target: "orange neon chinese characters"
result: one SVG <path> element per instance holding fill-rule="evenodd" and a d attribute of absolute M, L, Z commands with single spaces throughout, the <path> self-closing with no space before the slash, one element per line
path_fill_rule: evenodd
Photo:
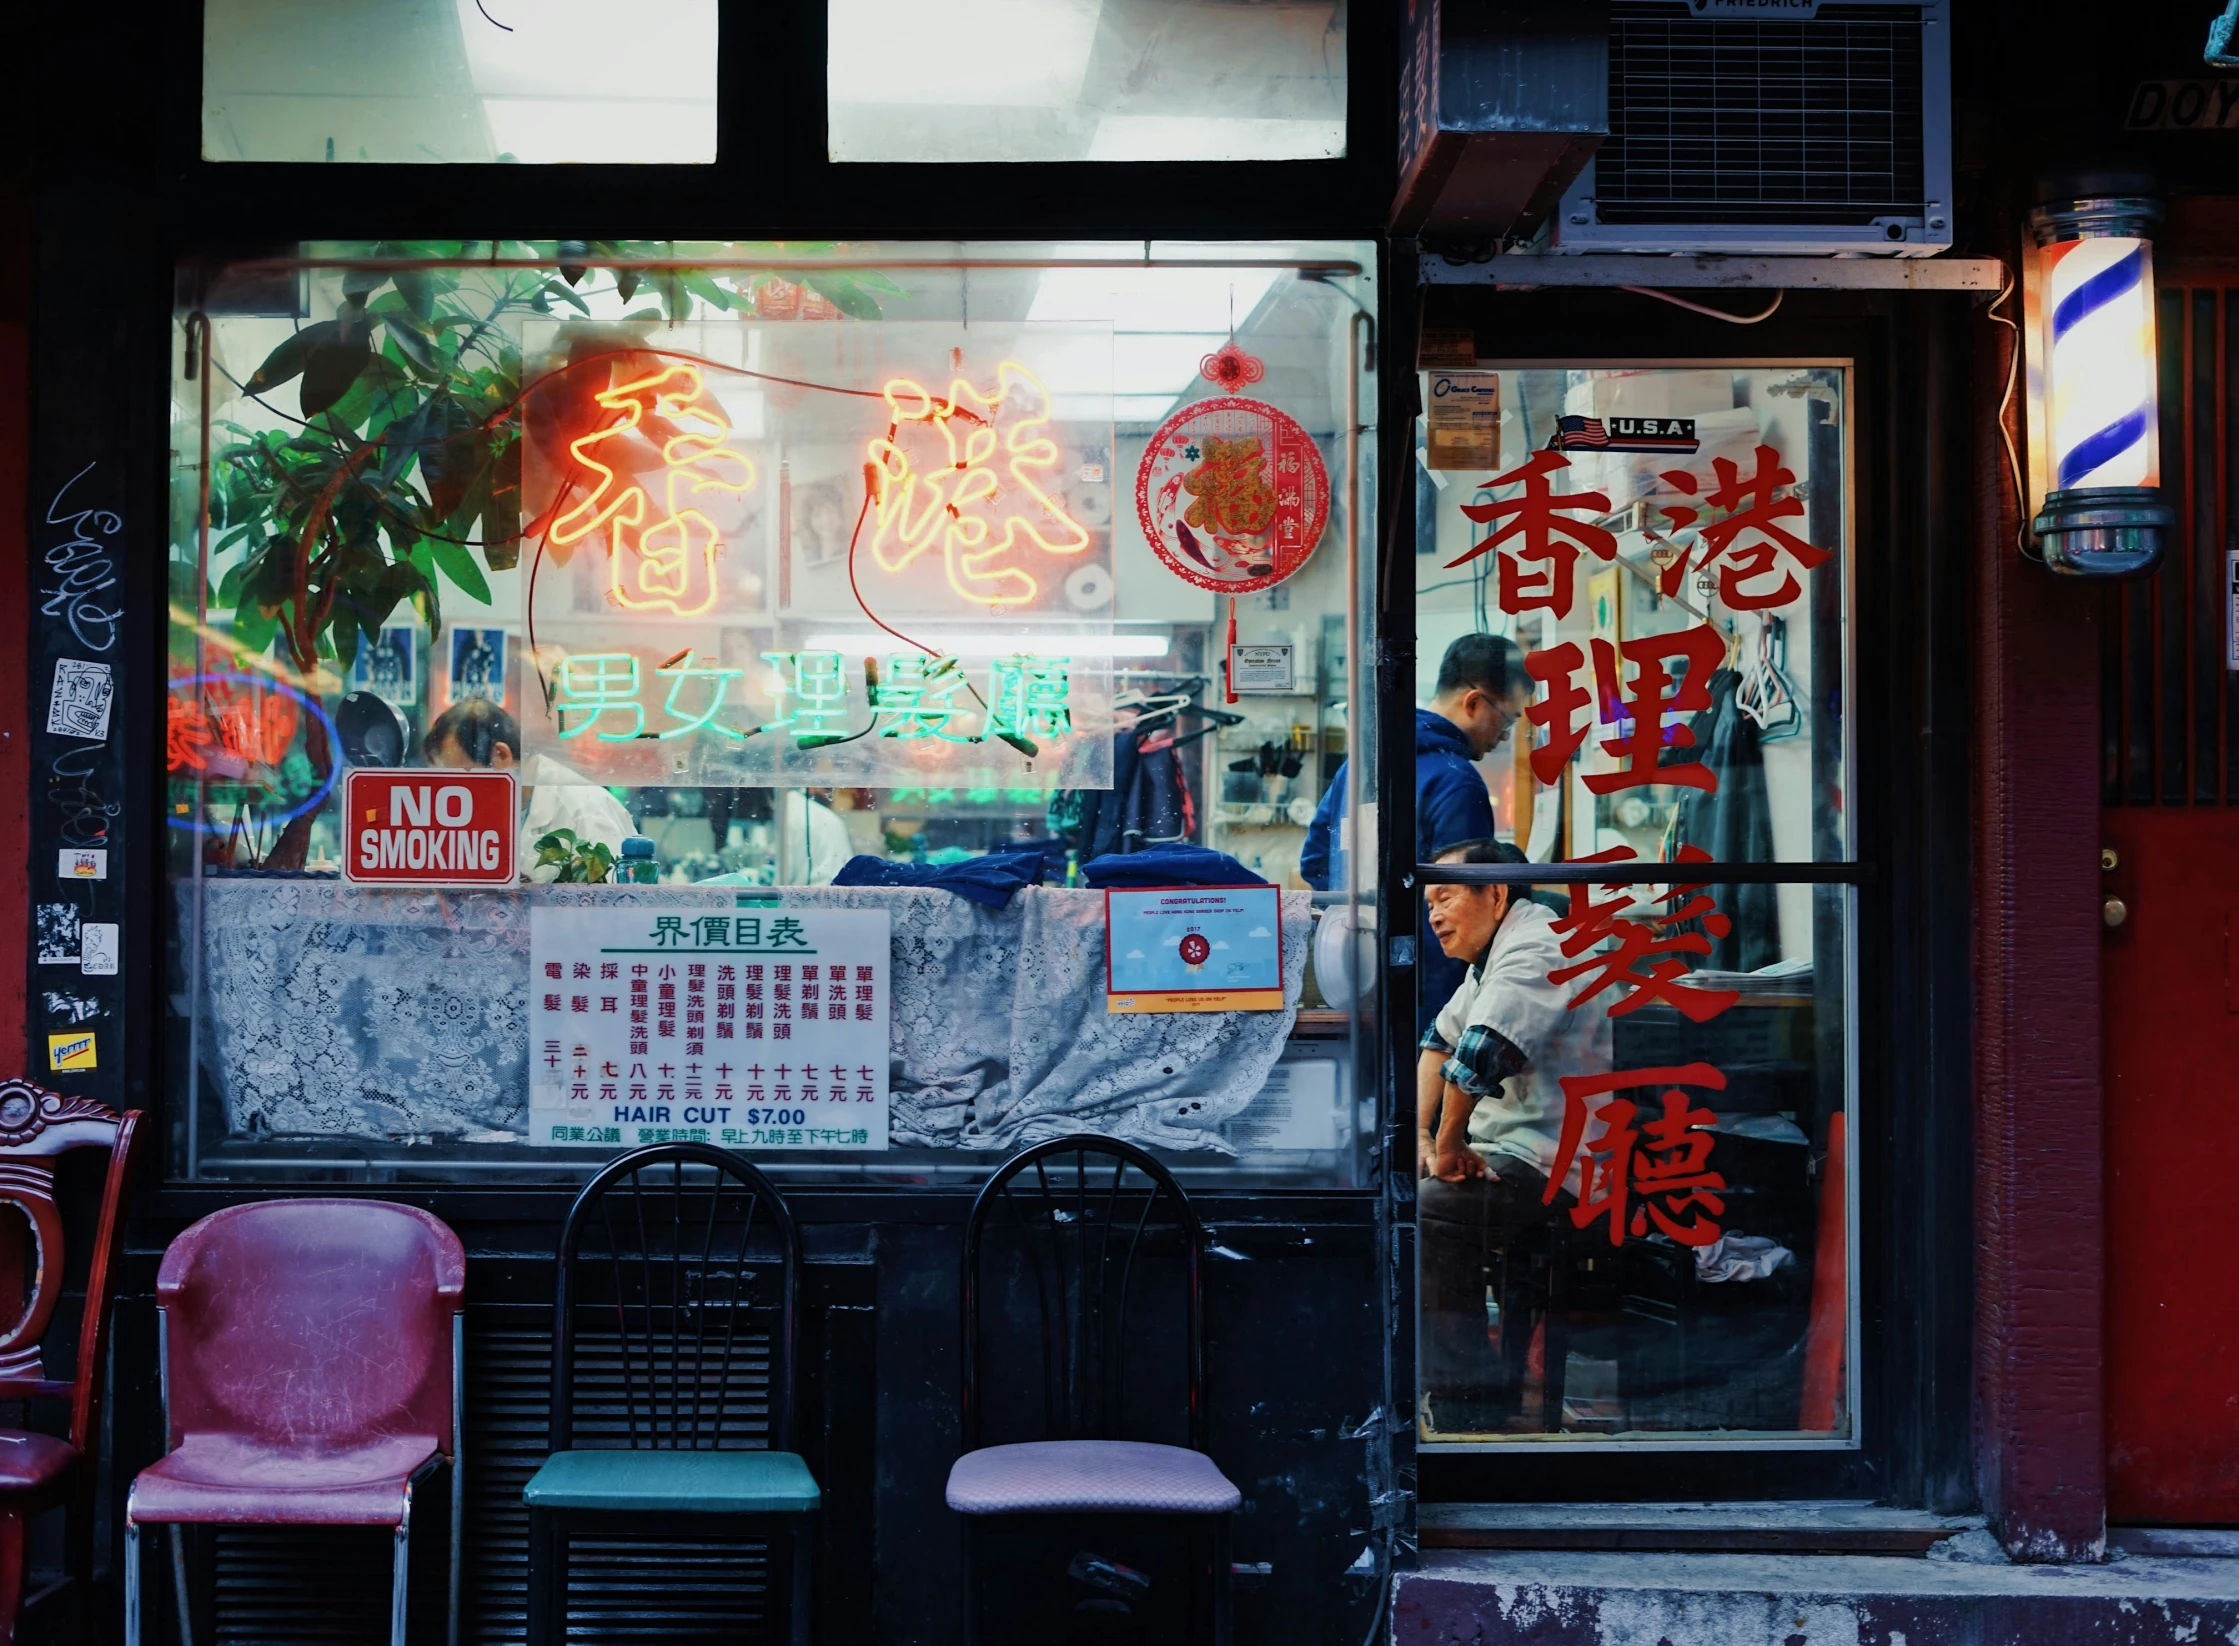
<path fill-rule="evenodd" d="M 610 589 L 617 604 L 630 609 L 661 609 L 686 617 L 705 613 L 717 599 L 715 568 L 722 546 L 721 532 L 696 503 L 708 494 L 743 494 L 756 483 L 752 463 L 727 445 L 730 423 L 694 365 L 675 364 L 602 390 L 595 402 L 609 415 L 598 427 L 570 442 L 569 451 L 591 480 L 589 493 L 552 524 L 549 541 L 564 548 L 604 526 L 609 534 Z M 659 446 L 664 502 L 655 505 L 638 479 L 623 477 L 640 469 L 624 456 L 631 436 Z"/>
<path fill-rule="evenodd" d="M 950 587 L 967 600 L 992 605 L 1014 605 L 1034 600 L 1041 586 L 1029 570 L 1033 554 L 1071 556 L 1089 547 L 1089 535 L 1038 482 L 1058 461 L 1057 446 L 1046 434 L 1050 398 L 1040 381 L 1016 362 L 1003 361 L 991 389 L 976 389 L 959 374 L 941 399 L 913 380 L 896 379 L 884 385 L 895 431 L 872 441 L 867 452 L 877 471 L 875 557 L 882 570 L 896 573 L 928 553 L 939 554 Z"/>

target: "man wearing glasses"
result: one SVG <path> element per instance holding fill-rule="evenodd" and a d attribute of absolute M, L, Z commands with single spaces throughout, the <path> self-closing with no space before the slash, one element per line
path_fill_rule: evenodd
<path fill-rule="evenodd" d="M 1443 655 L 1429 706 L 1417 710 L 1415 738 L 1416 862 L 1429 862 L 1432 848 L 1448 842 L 1489 839 L 1495 834 L 1495 817 L 1486 785 L 1476 765 L 1502 743 L 1530 701 L 1531 687 L 1516 647 L 1504 637 L 1473 632 L 1454 641 Z M 1347 884 L 1343 829 L 1350 762 L 1340 765 L 1310 824 L 1300 856 L 1300 876 L 1315 890 Z M 1461 982 L 1463 967 L 1426 940 L 1420 944 L 1419 1030 L 1427 1025 Z"/>

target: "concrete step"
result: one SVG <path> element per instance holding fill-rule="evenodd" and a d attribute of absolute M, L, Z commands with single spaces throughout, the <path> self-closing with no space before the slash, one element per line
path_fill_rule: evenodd
<path fill-rule="evenodd" d="M 1394 1646 L 1947 1646 L 2239 1646 L 2239 1560 L 2126 1556 L 2098 1566 L 2022 1566 L 1999 1561 L 1892 1556 L 1566 1551 L 1425 1550 L 1421 1570 L 1400 1575 L 1394 1601 Z M 1987 1544 L 1987 1534 L 1973 1533 L 1954 1542 Z"/>

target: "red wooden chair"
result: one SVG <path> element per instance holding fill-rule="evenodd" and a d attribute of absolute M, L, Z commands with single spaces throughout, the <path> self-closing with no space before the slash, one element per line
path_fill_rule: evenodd
<path fill-rule="evenodd" d="M 158 1275 L 169 1452 L 134 1479 L 126 1507 L 126 1646 L 142 1643 L 140 1527 L 170 1524 L 179 1573 L 181 1527 L 200 1524 L 392 1528 L 391 1646 L 404 1646 L 413 1492 L 440 1467 L 450 1464 L 449 1640 L 457 1642 L 462 1491 L 458 1439 L 465 1253 L 455 1235 L 434 1216 L 414 1208 L 364 1199 L 299 1199 L 246 1204 L 222 1210 L 194 1224 L 169 1246 Z"/>
<path fill-rule="evenodd" d="M 15 1322 L 0 1332 L 0 1401 L 67 1399 L 70 1410 L 67 1440 L 27 1430 L 0 1429 L 0 1646 L 12 1644 L 24 1597 L 26 1527 L 30 1517 L 56 1507 L 66 1507 L 65 1568 L 75 1598 L 80 1639 L 91 1639 L 92 1510 L 113 1276 L 140 1112 L 118 1113 L 91 1100 L 52 1093 L 19 1078 L 0 1082 L 0 1202 L 17 1209 L 21 1217 L 0 1217 L 0 1318 Z M 42 1341 L 51 1325 L 64 1288 L 64 1234 L 55 1192 L 56 1163 L 68 1151 L 90 1148 L 108 1150 L 109 1160 L 94 1235 L 72 1375 L 66 1381 L 48 1377 Z"/>

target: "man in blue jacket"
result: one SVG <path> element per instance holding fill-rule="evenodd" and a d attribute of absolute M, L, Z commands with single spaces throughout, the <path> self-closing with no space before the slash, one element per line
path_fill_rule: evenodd
<path fill-rule="evenodd" d="M 1495 818 L 1487 788 L 1475 764 L 1501 743 L 1530 702 L 1531 688 L 1516 647 L 1504 637 L 1478 633 L 1463 635 L 1449 646 L 1441 661 L 1430 706 L 1416 712 L 1416 863 L 1432 862 L 1439 848 L 1495 835 Z M 1309 827 L 1300 858 L 1300 875 L 1315 889 L 1326 890 L 1344 878 L 1343 849 L 1338 843 L 1350 762 L 1340 766 Z M 1434 940 L 1423 939 L 1417 945 L 1420 981 L 1418 1030 L 1428 1025 L 1461 983 L 1466 966 L 1447 956 Z"/>

